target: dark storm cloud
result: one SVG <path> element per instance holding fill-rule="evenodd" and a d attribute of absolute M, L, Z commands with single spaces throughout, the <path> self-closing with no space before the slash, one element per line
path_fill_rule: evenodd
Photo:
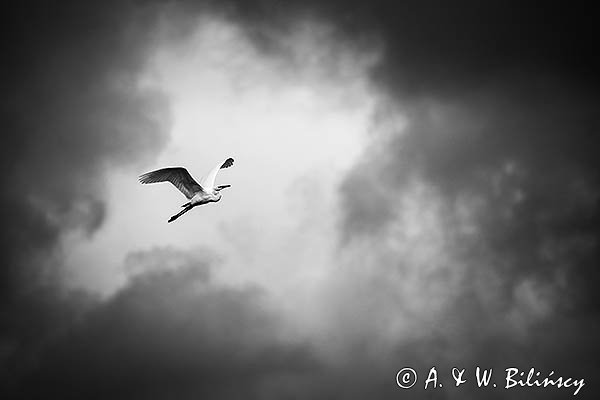
<path fill-rule="evenodd" d="M 402 359 L 402 364 L 451 366 L 452 362 L 501 366 L 511 362 L 524 367 L 533 364 L 548 370 L 562 366 L 573 374 L 590 378 L 587 394 L 595 393 L 598 319 L 598 261 L 600 178 L 596 154 L 599 106 L 597 73 L 598 65 L 593 30 L 597 14 L 581 6 L 526 5 L 520 2 L 304 2 L 295 6 L 269 1 L 237 8 L 241 21 L 266 50 L 287 54 L 269 39 L 273 31 L 286 32 L 295 18 L 321 18 L 334 25 L 341 40 L 362 50 L 372 39 L 384 49 L 381 62 L 371 71 L 372 82 L 389 97 L 390 109 L 407 117 L 408 128 L 391 137 L 376 138 L 362 160 L 342 183 L 342 250 L 363 249 L 373 258 L 346 272 L 339 294 L 341 300 L 339 326 L 352 326 L 345 339 L 355 355 L 348 359 L 353 368 L 330 371 L 330 379 L 353 376 L 347 387 L 352 393 L 390 393 L 385 385 L 376 386 L 381 376 Z M 429 190 L 419 211 L 424 224 L 438 206 L 442 216 L 436 229 L 442 231 L 443 257 L 425 262 L 411 259 L 411 248 L 421 245 L 403 232 L 406 204 L 413 194 L 415 182 Z M 360 350 L 365 343 L 376 341 L 377 329 L 363 328 L 382 319 L 396 319 L 415 327 L 408 332 L 420 338 L 412 340 L 401 335 L 388 346 L 394 360 L 374 359 Z M 426 305 L 442 297 L 445 304 L 439 309 L 415 307 L 434 316 L 415 317 L 411 297 L 396 294 L 411 288 L 394 280 L 399 275 L 413 279 L 420 289 L 413 295 Z M 421 237 L 435 250 L 436 232 Z M 498 392 L 495 396 L 519 398 L 523 393 Z M 535 392 L 544 399 L 561 393 Z M 385 243 L 396 240 L 407 244 L 388 247 Z M 460 393 L 456 395 L 481 397 L 481 393 Z M 378 365 L 366 371 L 355 365 Z M 369 310 L 357 318 L 357 308 Z M 461 226 L 467 214 L 469 223 Z"/>
<path fill-rule="evenodd" d="M 543 282 L 560 281 L 560 310 L 597 311 L 598 261 L 598 210 L 600 194 L 599 167 L 594 150 L 597 146 L 598 111 L 597 80 L 598 58 L 594 50 L 593 27 L 597 13 L 580 6 L 526 5 L 521 2 L 326 2 L 286 3 L 264 1 L 239 4 L 233 13 L 264 48 L 285 55 L 268 37 L 294 28 L 290 21 L 305 18 L 321 18 L 335 26 L 339 39 L 360 49 L 373 38 L 383 46 L 382 60 L 370 73 L 375 86 L 388 95 L 392 110 L 407 117 L 408 129 L 390 138 L 377 139 L 355 170 L 349 174 L 341 188 L 343 195 L 342 236 L 347 240 L 389 236 L 388 226 L 396 222 L 403 191 L 415 180 L 433 186 L 451 223 L 453 211 L 461 207 L 473 216 L 478 237 L 459 244 L 466 264 L 477 260 L 492 271 L 508 276 L 504 283 L 508 297 L 498 301 L 510 304 L 514 287 L 527 278 Z"/>
<path fill-rule="evenodd" d="M 141 90 L 136 87 L 137 73 L 144 59 L 146 47 L 151 43 L 150 30 L 154 18 L 151 12 L 143 8 L 102 6 L 45 2 L 22 2 L 3 14 L 3 63 L 1 72 L 4 85 L 1 103 L 3 124 L 2 166 L 4 171 L 1 204 L 3 226 L 1 243 L 3 295 L 7 295 L 15 273 L 22 268 L 24 260 L 37 250 L 52 248 L 59 232 L 65 229 L 80 228 L 92 233 L 101 223 L 105 213 L 102 192 L 101 169 L 109 165 L 131 164 L 153 155 L 166 139 L 167 106 L 160 94 Z"/>
<path fill-rule="evenodd" d="M 373 276 L 384 276 L 365 292 L 382 292 L 387 284 L 392 295 L 382 304 L 396 302 L 401 310 L 403 297 L 392 294 L 398 287 L 385 282 L 398 273 L 406 274 L 429 265 L 412 264 L 405 253 L 379 244 L 389 239 L 403 222 L 404 201 L 412 195 L 415 181 L 427 187 L 443 214 L 438 230 L 448 233 L 443 240 L 450 244 L 439 264 L 441 272 L 417 281 L 428 299 L 442 295 L 439 291 L 426 289 L 434 282 L 453 288 L 452 276 L 465 280 L 454 288 L 456 294 L 448 299 L 440 318 L 415 330 L 424 336 L 409 343 L 399 338 L 396 358 L 426 368 L 424 361 L 449 368 L 453 363 L 501 365 L 511 362 L 524 367 L 529 363 L 550 370 L 560 365 L 577 375 L 589 377 L 587 394 L 595 393 L 598 319 L 598 261 L 600 186 L 599 165 L 593 149 L 597 148 L 598 110 L 597 82 L 592 72 L 598 65 L 590 40 L 591 15 L 582 10 L 525 9 L 517 5 L 497 7 L 482 3 L 468 10 L 452 8 L 403 10 L 417 18 L 409 22 L 398 14 L 370 15 L 378 22 L 370 26 L 382 34 L 386 52 L 373 78 L 408 119 L 408 127 L 393 137 L 376 142 L 341 187 L 345 212 L 342 222 L 345 249 L 360 245 L 381 256 L 362 268 L 374 268 Z M 459 233 L 461 215 L 470 215 L 470 234 Z M 495 395 L 520 397 L 523 393 L 500 392 Z M 426 204 L 420 211 L 425 222 L 429 211 Z M 457 263 L 450 272 L 443 270 L 453 259 Z M 356 187 L 365 188 L 369 195 L 357 194 Z M 555 393 L 535 393 L 541 397 L 559 395 Z"/>
<path fill-rule="evenodd" d="M 2 152 L 3 176 L 2 209 L 5 226 L 2 247 L 5 251 L 24 246 L 20 243 L 10 243 L 24 236 L 32 247 L 43 247 L 51 242 L 59 230 L 78 226 L 92 232 L 102 221 L 104 210 L 99 169 L 111 164 L 132 164 L 155 153 L 165 140 L 166 103 L 159 94 L 139 90 L 136 86 L 137 73 L 143 62 L 153 20 L 152 14 L 142 8 L 73 5 L 38 2 L 34 4 L 24 2 L 4 13 L 2 80 L 5 86 L 1 103 L 4 126 Z M 36 231 L 21 221 L 28 221 L 40 227 Z"/>
<path fill-rule="evenodd" d="M 380 216 L 390 215 L 396 204 L 391 201 L 415 176 L 433 185 L 452 204 L 475 199 L 481 202 L 481 208 L 471 210 L 478 213 L 478 227 L 483 240 L 506 257 L 514 255 L 520 271 L 533 269 L 541 263 L 540 257 L 548 257 L 541 247 L 552 248 L 561 241 L 561 246 L 573 246 L 594 256 L 598 230 L 597 212 L 599 191 L 597 162 L 589 149 L 594 148 L 595 102 L 590 96 L 568 90 L 552 82 L 532 93 L 529 88 L 513 90 L 509 81 L 504 88 L 498 83 L 492 87 L 445 101 L 425 100 L 408 103 L 405 110 L 409 119 L 408 129 L 380 147 L 364 164 L 375 166 L 370 169 L 358 168 L 348 178 L 343 188 L 348 212 L 345 224 L 348 234 L 359 234 L 384 229 L 390 218 L 371 218 L 365 207 Z M 377 187 L 386 187 L 381 198 L 361 199 L 352 188 L 370 184 L 373 192 L 378 192 Z"/>
<path fill-rule="evenodd" d="M 15 371 L 10 367 L 15 359 L 25 359 L 47 335 L 59 329 L 85 308 L 78 296 L 70 297 L 61 293 L 55 286 L 61 263 L 55 247 L 62 233 L 76 229 L 90 235 L 101 225 L 106 213 L 103 174 L 107 167 L 134 165 L 155 155 L 167 138 L 168 108 L 161 94 L 137 89 L 137 78 L 148 48 L 152 43 L 152 29 L 157 14 L 150 6 L 127 4 L 64 2 L 16 2 L 4 8 L 2 18 L 2 49 L 0 114 L 2 119 L 2 145 L 0 149 L 0 161 L 3 173 L 0 194 L 0 216 L 2 223 L 0 238 L 0 373 L 3 386 L 10 382 L 7 376 Z M 73 307 L 71 302 L 80 303 L 81 307 Z"/>
<path fill-rule="evenodd" d="M 300 384 L 318 366 L 306 345 L 295 343 L 283 335 L 281 321 L 268 306 L 263 292 L 256 287 L 230 288 L 212 283 L 208 263 L 193 255 L 175 250 L 158 248 L 147 252 L 138 252 L 129 260 L 129 265 L 145 271 L 132 277 L 130 283 L 107 301 L 98 305 L 60 336 L 46 343 L 37 362 L 24 371 L 18 390 L 28 398 L 60 397 L 65 398 L 196 398 L 206 396 L 213 398 L 280 398 L 276 394 L 286 390 L 285 381 L 293 376 Z M 156 270 L 152 267 L 160 263 L 169 264 L 171 269 Z"/>
<path fill-rule="evenodd" d="M 281 52 L 268 37 L 275 32 L 285 33 L 292 29 L 295 21 L 304 18 L 321 18 L 335 25 L 340 40 L 350 40 L 356 44 L 364 44 L 364 40 L 376 35 L 382 40 L 385 51 L 385 59 L 373 72 L 373 78 L 394 95 L 401 93 L 403 97 L 414 94 L 442 94 L 485 83 L 494 75 L 525 71 L 533 75 L 543 72 L 562 74 L 583 84 L 597 83 L 595 72 L 598 68 L 598 58 L 594 51 L 594 33 L 595 13 L 583 6 L 542 5 L 511 1 L 494 1 L 490 2 L 468 1 L 451 2 L 441 1 L 309 1 L 287 2 L 261 0 L 230 2 L 236 5 L 227 8 L 229 15 L 238 17 L 240 22 L 248 28 L 250 35 L 267 49 Z"/>
<path fill-rule="evenodd" d="M 160 250 L 132 255 L 126 262 L 131 271 L 145 270 L 104 303 L 86 294 L 62 294 L 52 284 L 53 270 L 61 266 L 53 251 L 61 233 L 74 228 L 93 234 L 104 218 L 102 167 L 135 164 L 156 153 L 165 140 L 166 105 L 159 94 L 137 91 L 135 81 L 151 39 L 157 10 L 149 3 L 101 4 L 29 3 L 4 14 L 2 81 L 3 144 L 0 155 L 4 175 L 0 196 L 2 291 L 0 359 L 0 388 L 15 396 L 110 397 L 248 397 L 357 398 L 401 395 L 392 380 L 397 368 L 413 364 L 416 368 L 484 365 L 506 367 L 506 363 L 550 369 L 593 379 L 597 371 L 598 295 L 598 166 L 594 153 L 598 124 L 597 63 L 593 42 L 594 13 L 581 8 L 526 7 L 521 2 L 310 2 L 257 1 L 220 3 L 220 13 L 237 21 L 265 52 L 287 55 L 271 38 L 289 31 L 297 19 L 320 18 L 335 26 L 338 38 L 360 48 L 375 38 L 385 51 L 372 74 L 373 82 L 397 110 L 408 117 L 408 128 L 392 137 L 378 139 L 343 184 L 342 251 L 365 248 L 375 261 L 360 266 L 370 274 L 367 281 L 350 270 L 331 291 L 342 305 L 334 337 L 348 350 L 341 356 L 315 362 L 314 348 L 283 341 L 277 314 L 266 309 L 261 290 L 224 288 L 211 282 L 208 267 L 188 254 Z M 401 201 L 415 180 L 432 188 L 433 197 L 441 203 L 447 255 L 456 270 L 415 263 L 403 253 L 382 244 L 400 221 Z M 414 279 L 426 304 L 444 300 L 430 319 L 410 309 L 410 286 L 394 286 L 398 276 Z M 398 318 L 410 328 L 395 340 L 380 341 L 377 323 Z M 465 208 L 475 227 L 472 233 L 457 234 L 455 226 Z M 184 16 L 204 11 L 196 3 L 180 4 Z M 182 263 L 159 273 L 162 257 Z M 480 398 L 482 392 L 457 392 L 456 396 Z M 414 398 L 431 394 L 412 390 Z M 582 392 L 594 393 L 593 381 Z M 522 399 L 524 391 L 508 394 Z M 370 196 L 353 188 L 367 188 Z"/>

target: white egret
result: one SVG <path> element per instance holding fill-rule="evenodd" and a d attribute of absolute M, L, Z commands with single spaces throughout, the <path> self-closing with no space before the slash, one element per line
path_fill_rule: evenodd
<path fill-rule="evenodd" d="M 139 177 L 139 181 L 144 184 L 163 182 L 167 181 L 171 183 L 185 195 L 190 201 L 181 206 L 185 208 L 177 214 L 171 217 L 167 222 L 172 222 L 194 207 L 212 202 L 218 202 L 221 198 L 220 190 L 232 186 L 227 184 L 223 185 L 214 186 L 217 173 L 220 169 L 232 166 L 234 161 L 233 158 L 227 158 L 224 162 L 220 163 L 213 169 L 202 179 L 200 184 L 197 183 L 186 169 L 182 167 L 170 167 L 157 170 L 143 174 Z"/>

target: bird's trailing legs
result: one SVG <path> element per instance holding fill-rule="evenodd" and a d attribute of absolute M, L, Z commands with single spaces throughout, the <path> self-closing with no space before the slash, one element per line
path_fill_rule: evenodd
<path fill-rule="evenodd" d="M 169 223 L 172 222 L 178 218 L 185 213 L 193 208 L 190 204 L 191 203 L 187 203 L 187 204 L 183 206 L 186 207 L 177 214 L 171 217 L 168 221 Z"/>

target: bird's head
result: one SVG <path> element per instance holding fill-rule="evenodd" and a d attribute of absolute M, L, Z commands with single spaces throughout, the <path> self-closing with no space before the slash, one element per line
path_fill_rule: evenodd
<path fill-rule="evenodd" d="M 222 195 L 221 195 L 220 191 L 231 186 L 232 185 L 227 184 L 225 185 L 220 185 L 214 188 L 213 191 L 213 195 L 215 199 L 214 201 L 218 201 L 220 200 Z"/>

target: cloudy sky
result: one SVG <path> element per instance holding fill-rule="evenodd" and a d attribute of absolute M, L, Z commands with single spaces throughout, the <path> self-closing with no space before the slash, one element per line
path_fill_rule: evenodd
<path fill-rule="evenodd" d="M 0 191 L 0 391 L 2 398 L 221 399 L 508 398 L 570 398 L 575 388 L 505 388 L 506 368 L 535 369 L 540 380 L 551 374 L 585 381 L 576 397 L 593 398 L 599 394 L 600 275 L 598 268 L 600 177 L 595 147 L 598 126 L 598 60 L 593 40 L 596 15 L 583 7 L 526 7 L 522 2 L 262 1 L 138 1 L 90 3 L 18 2 L 3 15 L 0 111 L 3 123 L 0 162 L 4 171 Z M 185 166 L 197 179 L 230 155 L 236 164 L 218 174 L 217 182 L 232 184 L 219 203 L 198 207 L 170 225 L 166 222 L 186 200 L 171 184 L 140 186 L 137 175 L 163 166 Z M 410 366 L 419 376 L 414 388 L 402 389 L 396 381 L 398 370 Z M 476 386 L 475 368 L 492 369 L 497 388 Z M 425 379 L 435 365 L 441 387 L 424 389 Z M 465 369 L 466 384 L 455 387 L 451 368 Z"/>

